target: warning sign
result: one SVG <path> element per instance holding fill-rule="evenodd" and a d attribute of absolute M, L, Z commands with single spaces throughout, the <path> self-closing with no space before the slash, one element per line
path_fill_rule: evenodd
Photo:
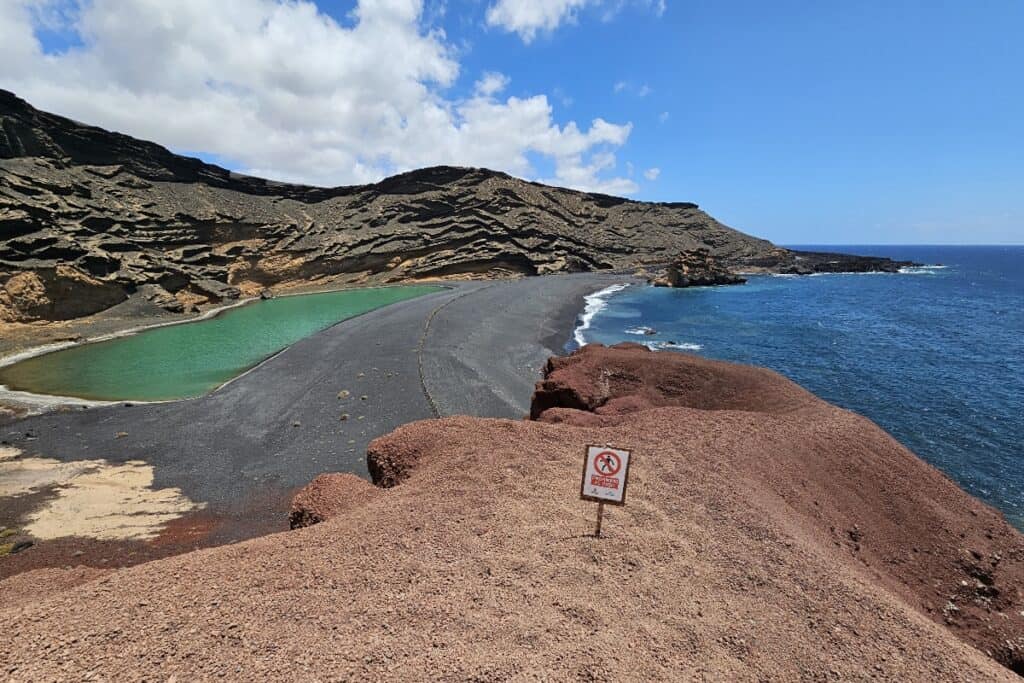
<path fill-rule="evenodd" d="M 630 451 L 601 446 L 588 446 L 584 466 L 581 487 L 581 499 L 620 505 L 624 504 L 628 474 Z"/>

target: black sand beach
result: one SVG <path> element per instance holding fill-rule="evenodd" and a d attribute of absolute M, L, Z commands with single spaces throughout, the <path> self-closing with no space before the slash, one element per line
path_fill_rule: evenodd
<path fill-rule="evenodd" d="M 502 281 L 452 283 L 452 289 L 389 306 L 343 322 L 299 342 L 205 397 L 162 404 L 122 404 L 29 417 L 0 428 L 0 443 L 20 451 L 18 458 L 45 458 L 65 462 L 101 459 L 113 464 L 141 461 L 153 467 L 153 490 L 174 488 L 205 509 L 187 516 L 203 528 L 199 545 L 223 543 L 286 528 L 289 495 L 323 471 L 347 471 L 366 476 L 364 456 L 368 442 L 412 420 L 456 414 L 515 418 L 527 414 L 533 385 L 546 358 L 563 350 L 587 294 L 629 277 L 609 274 L 577 274 Z M 33 508 L 25 509 L 24 498 L 0 498 L 0 525 L 17 529 Z M 29 552 L 7 559 L 28 561 Z M 47 497 L 34 496 L 37 505 Z"/>

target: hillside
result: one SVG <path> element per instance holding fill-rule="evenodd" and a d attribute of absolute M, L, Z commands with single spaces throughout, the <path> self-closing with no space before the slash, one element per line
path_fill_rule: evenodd
<path fill-rule="evenodd" d="M 604 680 L 1014 680 L 1010 668 L 1021 672 L 1023 540 L 994 510 L 970 497 L 864 418 L 829 405 L 772 372 L 681 355 L 591 346 L 551 363 L 534 399 L 535 421 L 457 417 L 411 423 L 372 443 L 367 456 L 377 487 L 352 475 L 322 475 L 296 498 L 296 522 L 327 520 L 309 527 L 112 572 L 41 570 L 12 578 L 0 586 L 24 597 L 4 610 L 0 642 L 13 680 L 80 678 L 88 671 L 113 679 L 215 678 L 450 680 L 565 679 Z M 595 505 L 578 500 L 584 443 L 609 443 L 634 449 L 627 506 L 606 511 L 603 538 L 592 537 Z"/>
<path fill-rule="evenodd" d="M 884 259 L 793 253 L 723 225 L 691 203 L 648 203 L 539 185 L 486 169 L 439 167 L 408 172 L 371 185 L 331 188 L 290 185 L 239 175 L 195 159 L 176 155 L 160 146 L 42 112 L 7 91 L 0 91 L 0 322 L 71 319 L 101 311 L 135 295 L 175 312 L 255 294 L 267 288 L 459 277 L 487 277 L 634 268 L 641 264 L 666 262 L 682 250 L 705 246 L 728 267 L 795 271 L 893 269 L 900 265 Z"/>

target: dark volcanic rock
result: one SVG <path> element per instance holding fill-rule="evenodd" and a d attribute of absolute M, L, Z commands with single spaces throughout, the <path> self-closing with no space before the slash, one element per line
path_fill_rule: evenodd
<path fill-rule="evenodd" d="M 873 272 L 896 273 L 902 268 L 922 265 L 912 261 L 897 261 L 884 257 L 862 256 L 828 252 L 811 252 L 794 250 L 778 249 L 767 255 L 741 259 L 740 267 L 753 270 L 761 270 L 786 274 L 807 275 L 817 273 L 854 273 Z"/>
<path fill-rule="evenodd" d="M 662 274 L 649 280 L 651 284 L 658 286 L 682 288 L 694 286 L 725 285 L 746 283 L 746 278 L 737 275 L 728 269 L 720 265 L 707 249 L 700 248 L 682 252 L 673 260 Z"/>
<path fill-rule="evenodd" d="M 195 159 L 175 155 L 161 146 L 36 110 L 13 94 L 0 89 L 0 287 L 19 274 L 52 271 L 59 265 L 100 284 L 116 303 L 143 285 L 158 285 L 172 295 L 167 305 L 176 309 L 258 294 L 276 286 L 308 282 L 331 283 L 395 282 L 428 278 L 496 277 L 611 269 L 631 270 L 645 264 L 663 264 L 681 251 L 704 248 L 724 266 L 782 270 L 802 261 L 793 253 L 725 226 L 690 203 L 648 203 L 546 186 L 485 169 L 438 167 L 404 173 L 371 185 L 329 188 L 284 184 L 240 175 Z M 0 321 L 67 318 L 94 313 L 106 298 L 89 297 L 40 314 L 46 305 L 28 310 L 0 300 Z"/>
<path fill-rule="evenodd" d="M 780 271 L 784 273 L 804 274 L 813 273 L 866 272 L 886 272 L 891 273 L 898 272 L 901 268 L 922 265 L 911 261 L 894 261 L 890 259 L 881 257 L 857 256 L 824 252 L 811 252 L 791 251 L 793 262 L 791 266 Z"/>

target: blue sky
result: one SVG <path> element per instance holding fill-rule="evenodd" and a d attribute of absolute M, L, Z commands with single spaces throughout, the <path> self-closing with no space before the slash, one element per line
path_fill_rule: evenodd
<path fill-rule="evenodd" d="M 31 64 L 9 86 L 38 105 L 137 134 L 158 135 L 155 141 L 225 162 L 236 169 L 313 182 L 349 182 L 432 162 L 493 165 L 533 179 L 627 194 L 640 200 L 693 200 L 725 223 L 781 243 L 1024 243 L 1024 21 L 1024 4 L 1016 0 L 810 2 L 605 0 L 510 0 L 429 0 L 415 11 L 415 39 L 379 39 L 382 60 L 396 59 L 396 51 L 415 45 L 413 60 L 431 66 L 422 74 L 409 64 L 394 79 L 427 84 L 431 106 L 453 112 L 446 128 L 420 122 L 413 94 L 394 103 L 409 137 L 363 135 L 373 149 L 315 130 L 319 120 L 280 122 L 283 129 L 302 127 L 315 139 L 334 140 L 331 154 L 319 149 L 296 169 L 277 158 L 245 159 L 245 139 L 224 143 L 213 133 L 190 136 L 189 127 L 132 120 L 114 100 L 106 108 L 36 85 Z M 81 8 L 52 2 L 50 15 L 33 14 L 33 31 L 44 53 L 60 55 L 94 50 L 106 39 L 97 29 L 82 30 Z M 321 2 L 317 6 L 343 29 L 356 29 L 365 17 L 353 13 L 355 2 Z M 471 111 L 458 109 L 480 95 L 485 74 L 500 74 L 502 86 Z M 507 101 L 540 103 L 541 96 L 550 113 L 525 113 Z M 124 91 L 135 87 L 123 71 L 110 69 L 93 77 L 125 80 Z M 358 85 L 365 98 L 387 101 L 393 94 Z M 379 0 L 403 14 L 415 0 Z M 217 79 L 215 58 L 209 58 L 205 80 Z M 354 77 L 347 71 L 332 81 L 350 87 Z M 549 11 L 544 24 L 530 25 L 537 11 Z M 566 11 L 552 18 L 550 8 L 561 3 Z M 610 124 L 607 130 L 591 127 L 595 118 Z M 325 53 L 344 61 L 343 47 Z M 424 149 L 407 153 L 411 138 Z M 183 30 L 181 41 L 203 39 Z M 565 126 L 576 121 L 581 137 Z M 303 31 L 297 18 L 286 25 Z M 496 130 L 480 132 L 493 119 Z M 505 4 L 504 20 L 494 12 Z"/>

